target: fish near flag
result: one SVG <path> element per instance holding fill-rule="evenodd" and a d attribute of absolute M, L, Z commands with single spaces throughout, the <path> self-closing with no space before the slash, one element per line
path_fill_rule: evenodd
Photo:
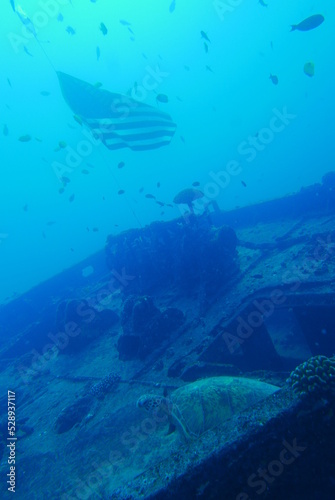
<path fill-rule="evenodd" d="M 61 72 L 57 72 L 58 77 L 63 96 L 66 102 L 72 110 L 91 130 L 94 136 L 102 141 L 107 148 L 112 150 L 127 148 L 136 151 L 155 149 L 169 144 L 176 130 L 176 125 L 168 114 L 148 105 L 118 93 L 113 93 L 94 86 L 86 82 Z"/>

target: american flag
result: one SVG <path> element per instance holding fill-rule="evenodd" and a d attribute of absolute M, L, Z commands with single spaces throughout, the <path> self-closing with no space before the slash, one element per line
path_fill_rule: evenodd
<path fill-rule="evenodd" d="M 100 139 L 107 148 L 114 150 L 127 147 L 135 151 L 155 149 L 169 144 L 176 130 L 176 125 L 168 114 L 148 105 L 124 95 L 107 91 L 64 73 L 57 72 L 63 96 L 65 100 L 74 113 L 90 128 L 94 136 Z"/>

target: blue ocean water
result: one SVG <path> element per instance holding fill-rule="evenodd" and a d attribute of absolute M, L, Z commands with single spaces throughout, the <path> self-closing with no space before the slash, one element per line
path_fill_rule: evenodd
<path fill-rule="evenodd" d="M 9 471 L 11 452 L 16 459 L 15 487 L 19 498 L 45 499 L 223 498 L 241 500 L 252 498 L 334 498 L 333 447 L 335 354 L 333 280 L 335 181 L 333 152 L 335 63 L 333 59 L 335 8 L 330 1 L 248 0 L 4 0 L 0 7 L 1 17 L 0 226 L 0 402 L 5 409 L 0 418 L 0 491 L 8 490 L 3 476 Z M 137 151 L 128 146 L 113 150 L 103 143 L 104 107 L 112 95 L 127 105 L 115 129 L 127 129 L 133 111 L 144 110 L 142 129 L 147 131 L 146 116 L 158 121 L 159 132 L 146 134 L 154 144 L 162 129 L 174 129 L 164 146 Z M 17 401 L 17 434 L 21 449 L 6 451 L 7 414 Z M 206 389 L 229 395 L 209 404 L 210 421 L 197 422 L 198 413 L 206 415 Z M 183 387 L 187 394 L 201 394 L 200 410 L 195 399 L 188 417 L 200 430 L 185 420 L 188 408 Z M 243 417 L 237 415 L 272 394 L 270 403 Z M 298 402 L 289 391 L 292 387 L 303 399 Z M 201 377 L 205 379 L 203 394 L 196 383 Z M 217 417 L 223 411 L 224 434 Z M 298 460 L 286 463 L 283 453 Z M 306 403 L 303 396 L 310 391 L 313 397 Z"/>
<path fill-rule="evenodd" d="M 322 175 L 331 168 L 334 104 L 333 98 L 334 62 L 328 51 L 334 40 L 333 30 L 334 10 L 330 2 L 269 2 L 266 8 L 256 1 L 240 1 L 229 7 L 220 6 L 220 2 L 175 2 L 175 8 L 169 9 L 171 2 L 96 1 L 46 2 L 16 2 L 34 23 L 40 46 L 13 11 L 9 2 L 3 2 L 1 30 L 2 50 L 1 106 L 2 112 L 0 144 L 3 161 L 1 172 L 1 300 L 8 300 L 102 248 L 107 235 L 158 220 L 168 220 L 179 215 L 178 207 L 162 209 L 143 196 L 149 192 L 170 204 L 177 192 L 197 181 L 203 189 L 212 181 L 210 173 L 223 171 L 231 160 L 241 165 L 240 174 L 230 177 L 228 185 L 212 192 L 221 209 L 225 210 L 279 197 L 321 180 Z M 93 84 L 101 82 L 104 89 L 125 94 L 135 86 L 142 87 L 148 72 L 159 68 L 163 75 L 152 90 L 144 90 L 141 95 L 144 102 L 169 113 L 177 125 L 175 136 L 168 147 L 138 153 L 127 149 L 111 152 L 101 146 L 95 147 L 82 163 L 68 172 L 69 182 L 64 193 L 60 195 L 61 184 L 52 166 L 54 162 L 66 162 L 67 148 L 55 152 L 60 140 L 75 151 L 83 137 L 83 129 L 73 118 L 73 114 L 63 99 L 54 68 Z M 275 110 L 291 115 L 283 130 L 263 140 L 269 143 L 259 152 L 253 145 L 254 155 L 238 147 L 271 123 Z M 290 26 L 320 11 L 325 17 L 325 21 L 319 28 L 306 32 L 290 31 Z M 309 77 L 303 71 L 306 62 L 314 62 L 316 75 Z M 156 100 L 157 94 L 168 95 L 168 104 Z M 99 28 L 102 21 L 109 31 L 105 37 Z M 18 141 L 24 135 L 32 136 L 29 142 Z M 269 78 L 270 74 L 278 76 L 277 86 Z M 67 27 L 72 27 L 76 34 L 68 34 Z M 201 31 L 207 34 L 209 42 L 202 38 Z M 124 168 L 118 169 L 119 162 L 125 162 Z M 123 196 L 117 194 L 121 188 L 126 192 Z M 74 194 L 76 199 L 71 203 L 68 198 Z M 101 55 L 97 61 L 97 46 Z"/>

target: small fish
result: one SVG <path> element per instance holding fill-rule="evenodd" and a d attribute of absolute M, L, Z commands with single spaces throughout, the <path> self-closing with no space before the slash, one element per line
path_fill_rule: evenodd
<path fill-rule="evenodd" d="M 98 232 L 99 230 L 99 228 L 97 227 L 93 227 L 92 230 L 94 232 Z"/>
<path fill-rule="evenodd" d="M 264 7 L 267 7 L 268 5 L 264 3 L 264 1 L 263 0 L 259 0 L 259 4 Z"/>
<path fill-rule="evenodd" d="M 8 128 L 6 124 L 4 124 L 3 129 L 3 134 L 4 136 L 8 136 L 9 132 Z"/>
<path fill-rule="evenodd" d="M 58 192 L 60 193 L 58 194 L 63 194 L 65 190 L 64 187 L 60 187 L 62 188 L 59 188 Z"/>
<path fill-rule="evenodd" d="M 69 201 L 70 203 L 74 201 L 75 197 L 75 194 L 73 194 L 69 197 Z"/>
<path fill-rule="evenodd" d="M 270 74 L 269 78 L 275 86 L 276 85 L 277 85 L 279 81 L 278 77 L 275 75 Z"/>
<path fill-rule="evenodd" d="M 169 203 L 165 205 L 168 207 L 173 208 L 175 207 L 171 204 Z"/>
<path fill-rule="evenodd" d="M 184 65 L 184 68 L 186 71 L 190 71 L 190 67 L 186 65 Z"/>
<path fill-rule="evenodd" d="M 163 94 L 158 94 L 156 97 L 156 101 L 163 103 L 167 103 L 169 100 L 167 95 Z"/>
<path fill-rule="evenodd" d="M 102 22 L 101 21 L 99 28 L 102 33 L 104 36 L 107 35 L 108 31 L 104 23 Z"/>
<path fill-rule="evenodd" d="M 169 12 L 172 13 L 174 12 L 176 4 L 176 0 L 172 0 L 172 1 L 169 7 Z"/>
<path fill-rule="evenodd" d="M 49 96 L 50 94 L 50 92 L 46 91 L 42 91 L 39 93 L 43 96 Z"/>
<path fill-rule="evenodd" d="M 143 58 L 147 60 L 148 60 L 148 58 L 146 54 L 144 53 L 142 53 Z"/>
<path fill-rule="evenodd" d="M 63 149 L 67 147 L 67 143 L 64 141 L 59 141 L 59 142 L 58 144 L 61 149 Z"/>
<path fill-rule="evenodd" d="M 45 240 L 46 239 L 46 235 L 44 229 L 42 232 L 42 236 Z"/>
<path fill-rule="evenodd" d="M 204 48 L 206 53 L 208 53 L 208 45 L 205 41 L 204 43 Z"/>
<path fill-rule="evenodd" d="M 89 171 L 86 169 L 82 169 L 81 171 L 82 173 L 87 175 L 88 173 L 89 175 Z"/>
<path fill-rule="evenodd" d="M 200 186 L 200 182 L 196 181 L 195 180 L 192 184 L 192 186 L 196 187 Z"/>
<path fill-rule="evenodd" d="M 161 185 L 160 182 L 156 182 L 158 183 L 156 184 L 157 188 L 160 188 Z"/>
<path fill-rule="evenodd" d="M 294 30 L 303 31 L 308 31 L 316 28 L 321 25 L 324 21 L 324 16 L 320 14 L 316 14 L 309 17 L 305 19 L 298 24 L 296 25 L 291 25 L 291 31 L 296 31 Z"/>
<path fill-rule="evenodd" d="M 129 32 L 133 35 L 134 35 L 134 33 L 132 29 L 128 26 L 127 28 Z"/>
<path fill-rule="evenodd" d="M 307 62 L 304 66 L 304 72 L 307 76 L 312 77 L 314 76 L 315 69 L 314 64 L 313 62 Z"/>
<path fill-rule="evenodd" d="M 83 122 L 81 118 L 79 118 L 81 117 L 77 115 L 73 115 L 74 120 L 78 123 L 78 124 L 83 125 Z"/>
<path fill-rule="evenodd" d="M 25 45 L 24 48 L 25 53 L 31 57 L 33 57 L 33 54 L 30 52 L 29 51 Z"/>
<path fill-rule="evenodd" d="M 98 47 L 97 45 L 96 50 L 97 61 L 99 61 L 101 53 L 99 46 Z"/>
<path fill-rule="evenodd" d="M 129 21 L 124 20 L 120 20 L 120 23 L 125 26 L 129 26 L 132 24 L 128 22 Z"/>
<path fill-rule="evenodd" d="M 118 168 L 120 169 L 124 167 L 125 166 L 125 162 L 122 161 L 118 163 Z"/>
<path fill-rule="evenodd" d="M 12 88 L 12 86 L 11 82 L 9 78 L 7 78 L 7 81 L 10 87 Z"/>
<path fill-rule="evenodd" d="M 88 162 L 86 162 L 86 165 L 90 167 L 90 168 L 94 168 L 94 165 Z"/>
<path fill-rule="evenodd" d="M 35 137 L 35 140 L 38 142 L 42 142 L 42 139 L 38 137 Z"/>
<path fill-rule="evenodd" d="M 69 25 L 66 29 L 66 32 L 71 35 L 75 35 L 76 33 L 76 31 L 70 26 Z"/>
<path fill-rule="evenodd" d="M 149 193 L 150 194 L 146 194 L 145 197 L 148 199 L 156 199 L 155 196 Z"/>
<path fill-rule="evenodd" d="M 62 22 L 64 18 L 62 14 L 60 12 L 57 17 L 57 21 Z"/>
<path fill-rule="evenodd" d="M 156 203 L 157 204 L 160 206 L 165 206 L 165 203 L 161 202 L 157 200 Z"/>
<path fill-rule="evenodd" d="M 244 187 L 247 187 L 246 183 L 242 180 L 241 183 Z"/>
<path fill-rule="evenodd" d="M 94 87 L 98 88 L 102 87 L 102 83 L 100 82 L 96 82 L 94 85 Z"/>
<path fill-rule="evenodd" d="M 210 72 L 214 73 L 214 72 L 211 68 L 210 66 L 206 65 L 206 70 Z"/>
<path fill-rule="evenodd" d="M 139 189 L 139 193 L 142 193 L 144 191 L 144 187 L 142 187 Z"/>
<path fill-rule="evenodd" d="M 48 221 L 47 224 L 47 226 L 51 226 L 55 224 L 57 222 L 55 221 Z"/>
<path fill-rule="evenodd" d="M 23 209 L 26 213 L 28 210 L 28 204 L 25 204 L 23 208 Z"/>
<path fill-rule="evenodd" d="M 31 136 L 27 134 L 27 135 L 20 136 L 18 140 L 21 142 L 29 142 L 31 140 Z"/>
<path fill-rule="evenodd" d="M 181 141 L 185 144 L 185 138 L 182 136 L 180 136 Z"/>
<path fill-rule="evenodd" d="M 207 35 L 204 31 L 201 31 L 200 34 L 201 34 L 201 38 L 202 38 L 206 41 L 210 43 L 210 40 Z"/>
<path fill-rule="evenodd" d="M 66 185 L 70 182 L 70 179 L 68 177 L 64 176 L 63 175 L 60 179 L 63 184 Z"/>
<path fill-rule="evenodd" d="M 125 190 L 122 189 L 118 191 L 118 195 L 121 195 L 125 193 Z"/>

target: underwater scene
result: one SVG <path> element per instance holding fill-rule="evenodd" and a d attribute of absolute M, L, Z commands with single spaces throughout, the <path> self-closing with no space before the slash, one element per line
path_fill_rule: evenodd
<path fill-rule="evenodd" d="M 0 498 L 81 500 L 192 499 L 249 500 L 333 500 L 335 496 L 335 98 L 335 3 L 327 0 L 46 0 L 2 0 L 1 5 L 0 236 Z"/>

